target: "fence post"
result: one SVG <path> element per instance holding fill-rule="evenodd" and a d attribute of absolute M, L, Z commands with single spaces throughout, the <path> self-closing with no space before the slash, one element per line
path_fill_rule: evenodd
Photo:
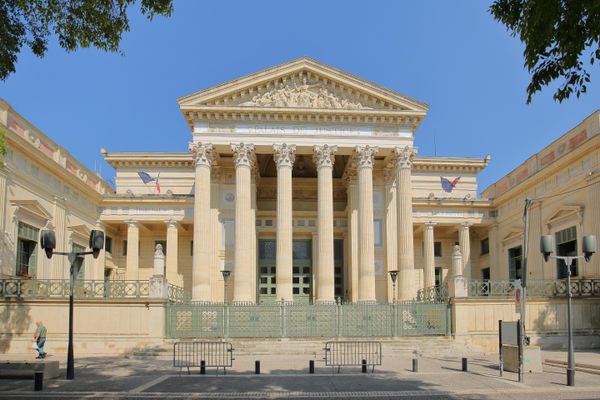
<path fill-rule="evenodd" d="M 286 336 L 286 328 L 285 323 L 286 325 L 285 316 L 285 302 L 283 297 L 281 298 L 280 313 L 280 337 L 285 338 Z"/>
<path fill-rule="evenodd" d="M 452 306 L 449 302 L 447 305 L 446 303 L 446 336 L 451 336 L 452 334 L 452 329 L 451 331 L 452 323 Z"/>
<path fill-rule="evenodd" d="M 337 332 L 337 337 L 341 337 L 342 335 L 342 318 L 343 307 L 340 301 L 336 301 L 336 316 L 337 324 L 336 328 Z"/>
<path fill-rule="evenodd" d="M 229 304 L 225 304 L 224 311 L 223 319 L 224 321 L 224 333 L 223 331 L 224 338 L 228 338 L 229 336 L 230 315 L 230 313 Z"/>
<path fill-rule="evenodd" d="M 392 325 L 393 323 L 392 330 L 392 336 L 395 337 L 397 336 L 397 309 L 395 301 L 392 304 Z"/>

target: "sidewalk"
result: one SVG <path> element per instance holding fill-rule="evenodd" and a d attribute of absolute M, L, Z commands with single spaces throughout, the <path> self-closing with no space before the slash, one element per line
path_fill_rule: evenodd
<path fill-rule="evenodd" d="M 51 356 L 47 360 L 59 360 L 63 372 L 60 378 L 46 381 L 43 392 L 33 392 L 33 380 L 0 379 L 0 398 L 100 398 L 115 399 L 158 398 L 340 398 L 382 398 L 489 399 L 513 398 L 542 399 L 579 398 L 600 398 L 600 376 L 581 372 L 576 373 L 576 387 L 566 387 L 565 369 L 544 365 L 544 373 L 525 375 L 524 383 L 519 383 L 516 374 L 505 372 L 503 377 L 499 376 L 496 355 L 473 357 L 469 359 L 469 372 L 461 372 L 461 358 L 424 356 L 419 359 L 419 372 L 411 372 L 411 356 L 384 357 L 382 366 L 375 368 L 374 374 L 362 374 L 359 367 L 344 367 L 339 374 L 316 357 L 314 375 L 308 374 L 309 356 L 286 356 L 268 355 L 235 357 L 234 368 L 227 371 L 227 375 L 209 368 L 206 375 L 199 375 L 198 368 L 189 376 L 172 367 L 171 361 L 159 360 L 137 360 L 120 357 L 90 357 L 76 356 L 75 380 L 64 380 L 65 355 Z M 600 352 L 584 352 L 576 354 L 577 362 L 600 365 Z M 566 359 L 566 352 L 544 352 L 543 358 Z M 261 375 L 254 375 L 254 359 L 261 360 Z M 36 361 L 29 355 L 2 356 L 2 360 L 27 358 Z"/>

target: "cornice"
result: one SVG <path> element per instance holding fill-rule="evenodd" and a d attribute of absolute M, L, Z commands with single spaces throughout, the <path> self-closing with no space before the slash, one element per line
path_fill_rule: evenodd
<path fill-rule="evenodd" d="M 105 151 L 102 154 L 105 160 L 112 166 L 116 168 L 121 167 L 155 166 L 162 167 L 187 167 L 192 168 L 194 165 L 192 154 L 189 152 L 113 152 L 109 153 Z"/>
<path fill-rule="evenodd" d="M 413 160 L 413 170 L 420 171 L 446 171 L 471 172 L 478 173 L 487 167 L 487 166 L 491 158 L 489 155 L 484 158 L 477 158 L 437 157 L 433 157 L 415 156 Z"/>

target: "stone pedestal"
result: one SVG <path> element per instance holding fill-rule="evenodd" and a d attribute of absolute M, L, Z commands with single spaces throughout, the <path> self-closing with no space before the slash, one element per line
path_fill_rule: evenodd
<path fill-rule="evenodd" d="M 466 278 L 462 276 L 458 276 L 450 278 L 448 285 L 449 284 L 448 288 L 450 297 L 456 297 L 460 298 L 464 297 L 468 297 L 468 282 Z"/>
<path fill-rule="evenodd" d="M 168 282 L 166 278 L 162 275 L 155 275 L 149 279 L 149 297 L 152 298 L 164 299 L 168 298 Z"/>

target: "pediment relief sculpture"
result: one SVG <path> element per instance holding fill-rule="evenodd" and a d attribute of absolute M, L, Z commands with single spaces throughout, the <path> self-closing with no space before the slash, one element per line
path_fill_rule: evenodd
<path fill-rule="evenodd" d="M 301 78 L 294 77 L 289 80 L 276 84 L 276 87 L 261 93 L 255 95 L 249 100 L 238 104 L 241 106 L 310 108 L 327 109 L 349 109 L 353 110 L 368 109 L 373 109 L 357 100 L 341 96 L 333 90 L 329 89 L 321 82 L 317 80 L 309 81 L 306 76 Z"/>

